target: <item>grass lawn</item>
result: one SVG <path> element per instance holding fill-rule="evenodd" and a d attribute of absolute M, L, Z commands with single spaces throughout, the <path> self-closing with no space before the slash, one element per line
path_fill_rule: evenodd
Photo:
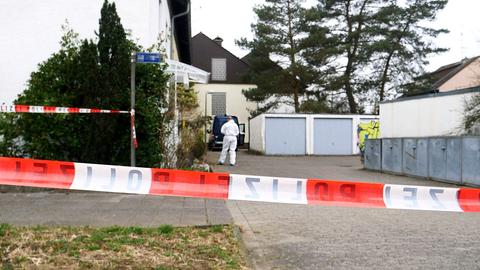
<path fill-rule="evenodd" d="M 0 224 L 0 269 L 28 269 L 32 268 L 49 269 L 143 269 L 247 269 L 244 258 L 241 252 L 232 226 L 192 227 L 175 227 L 164 225 L 157 228 L 123 227 L 108 227 L 102 228 L 80 227 L 17 227 L 6 224 Z"/>

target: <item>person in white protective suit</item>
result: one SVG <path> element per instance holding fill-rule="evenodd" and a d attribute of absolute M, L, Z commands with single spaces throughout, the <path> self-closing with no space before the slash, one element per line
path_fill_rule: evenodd
<path fill-rule="evenodd" d="M 238 126 L 232 118 L 231 116 L 227 116 L 227 121 L 221 128 L 221 133 L 224 134 L 222 151 L 219 159 L 218 164 L 222 165 L 225 161 L 228 151 L 230 151 L 230 156 L 229 160 L 230 166 L 236 166 L 236 157 L 237 137 L 239 133 L 239 129 Z"/>

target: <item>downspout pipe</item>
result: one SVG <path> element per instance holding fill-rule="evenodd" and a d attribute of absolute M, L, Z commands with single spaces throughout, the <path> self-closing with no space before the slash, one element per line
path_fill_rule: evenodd
<path fill-rule="evenodd" d="M 189 14 L 190 10 L 190 2 L 188 2 L 186 11 L 173 16 L 171 19 L 171 33 L 170 55 L 170 59 L 174 60 L 173 59 L 173 50 L 174 38 L 175 20 L 178 18 L 186 15 Z"/>
<path fill-rule="evenodd" d="M 172 76 L 173 81 L 170 87 L 173 88 L 174 94 L 174 102 L 173 106 L 174 111 L 173 128 L 173 136 L 175 152 L 172 162 L 173 167 L 177 167 L 177 158 L 176 154 L 179 143 L 178 120 L 179 116 L 178 115 L 177 102 L 176 79 L 177 81 L 176 75 Z M 173 48 L 175 35 L 174 34 L 175 24 L 175 20 L 180 17 L 187 15 L 190 11 L 190 2 L 188 2 L 186 11 L 173 16 L 171 19 L 171 26 L 170 49 L 170 59 L 173 60 Z"/>

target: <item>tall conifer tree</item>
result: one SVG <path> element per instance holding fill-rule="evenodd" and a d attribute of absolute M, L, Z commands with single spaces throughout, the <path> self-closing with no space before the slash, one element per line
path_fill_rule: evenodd
<path fill-rule="evenodd" d="M 257 22 L 251 25 L 254 35 L 254 39 L 250 41 L 243 39 L 237 42 L 239 45 L 252 51 L 250 61 L 252 69 L 251 78 L 253 83 L 257 84 L 258 88 L 248 90 L 244 92 L 247 98 L 256 101 L 265 101 L 272 97 L 292 97 L 295 112 L 298 112 L 300 107 L 300 96 L 304 93 L 309 81 L 309 73 L 306 71 L 307 67 L 301 56 L 302 51 L 305 49 L 302 42 L 306 34 L 303 21 L 305 10 L 302 6 L 303 0 L 266 0 L 266 3 L 255 7 L 254 11 L 257 16 Z M 270 76 L 268 80 L 263 79 L 266 75 Z"/>
<path fill-rule="evenodd" d="M 100 70 L 100 86 L 97 92 L 93 93 L 94 104 L 91 105 L 106 108 L 118 107 L 125 108 L 129 108 L 130 49 L 126 34 L 116 10 L 115 3 L 110 3 L 105 0 L 101 12 L 101 16 L 99 22 L 98 43 L 97 45 Z M 89 148 L 97 161 L 107 163 L 113 159 L 122 162 L 126 162 L 127 155 L 121 153 L 129 151 L 128 143 L 118 141 L 118 134 L 129 134 L 129 122 L 127 118 L 123 117 L 113 117 L 110 115 L 97 115 L 92 118 L 93 124 L 91 129 L 103 131 L 90 137 L 91 144 Z"/>
<path fill-rule="evenodd" d="M 398 0 L 393 0 L 389 5 L 382 8 L 376 15 L 378 22 L 375 31 L 380 33 L 380 37 L 375 43 L 373 47 L 375 51 L 374 59 L 376 64 L 374 68 L 378 75 L 376 84 L 378 99 L 381 103 L 388 95 L 390 89 L 394 89 L 394 87 L 409 81 L 423 72 L 423 67 L 428 64 L 427 57 L 433 54 L 437 54 L 446 51 L 446 49 L 433 45 L 433 41 L 439 34 L 449 32 L 445 29 L 437 29 L 427 26 L 426 22 L 433 21 L 436 17 L 437 13 L 444 8 L 449 0 L 407 0 L 401 6 Z"/>

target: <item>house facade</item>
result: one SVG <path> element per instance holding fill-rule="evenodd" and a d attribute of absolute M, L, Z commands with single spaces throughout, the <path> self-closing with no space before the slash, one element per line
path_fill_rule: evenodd
<path fill-rule="evenodd" d="M 60 49 L 59 42 L 63 34 L 62 27 L 68 21 L 69 27 L 79 34 L 79 38 L 96 39 L 95 32 L 98 31 L 98 23 L 103 0 L 72 0 L 66 1 L 50 0 L 42 1 L 0 1 L 0 47 L 4 53 L 0 59 L 0 83 L 2 87 L 0 102 L 11 103 L 25 88 L 31 72 L 35 70 L 38 64 L 47 59 L 53 53 Z M 175 19 L 174 39 L 171 43 L 170 36 L 172 16 L 186 11 L 190 2 L 189 0 L 109 0 L 115 4 L 123 26 L 130 34 L 132 39 L 147 49 L 161 40 L 161 46 L 167 57 L 189 64 L 191 60 L 190 49 L 190 14 Z M 168 57 L 172 43 L 172 57 Z M 19 12 L 10 12 L 15 9 Z"/>
<path fill-rule="evenodd" d="M 433 73 L 437 76 L 438 80 L 434 83 L 432 88 L 440 93 L 475 87 L 480 86 L 480 57 L 473 57 L 475 58 L 466 59 L 462 61 L 445 66 L 438 69 Z"/>
<path fill-rule="evenodd" d="M 425 92 L 409 96 L 405 96 L 392 101 L 387 101 L 380 104 L 381 135 L 383 138 L 416 137 L 446 136 L 463 134 L 464 132 L 462 123 L 464 115 L 465 105 L 473 96 L 480 94 L 480 57 L 475 57 L 441 67 L 428 75 L 433 85 Z"/>
<path fill-rule="evenodd" d="M 195 84 L 194 89 L 197 94 L 199 105 L 196 114 L 209 116 L 229 114 L 237 116 L 240 124 L 245 124 L 245 142 L 248 143 L 249 133 L 248 121 L 251 111 L 257 108 L 257 103 L 247 101 L 241 90 L 257 87 L 245 81 L 244 77 L 248 71 L 249 65 L 244 61 L 240 59 L 224 48 L 222 46 L 222 39 L 218 37 L 213 40 L 201 32 L 191 38 L 192 65 L 200 69 L 211 73 L 209 84 Z"/>

